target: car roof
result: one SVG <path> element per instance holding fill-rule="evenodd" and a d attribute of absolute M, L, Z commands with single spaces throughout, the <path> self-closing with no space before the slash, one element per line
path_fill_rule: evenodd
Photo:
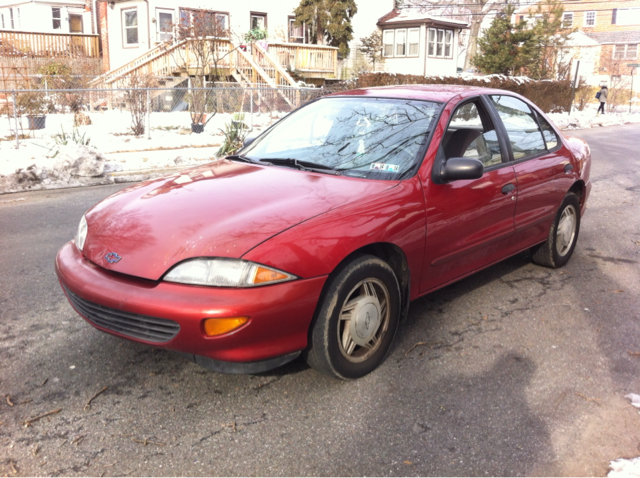
<path fill-rule="evenodd" d="M 362 88 L 335 93 L 328 96 L 362 96 L 396 98 L 405 98 L 427 100 L 442 102 L 447 102 L 455 97 L 465 97 L 474 96 L 482 94 L 495 94 L 499 93 L 517 96 L 512 92 L 504 90 L 474 86 L 435 84 L 430 84 L 428 85 L 397 85 L 366 88 Z"/>

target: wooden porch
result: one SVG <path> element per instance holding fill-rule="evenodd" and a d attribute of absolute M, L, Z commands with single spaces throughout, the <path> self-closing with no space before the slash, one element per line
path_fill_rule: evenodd
<path fill-rule="evenodd" d="M 49 58 L 58 57 L 100 59 L 99 35 L 54 33 L 39 33 L 10 30 L 0 30 L 0 57 L 38 58 L 42 57 Z"/>
<path fill-rule="evenodd" d="M 206 39 L 204 46 L 201 40 L 184 40 L 175 43 L 167 42 L 161 43 L 139 57 L 120 67 L 103 74 L 92 82 L 91 86 L 98 89 L 112 89 L 127 88 L 131 86 L 131 78 L 135 76 L 150 76 L 160 79 L 162 85 L 170 88 L 182 82 L 187 77 L 205 74 L 219 78 L 232 77 L 239 86 L 245 88 L 256 88 L 259 99 L 270 91 L 269 95 L 275 94 L 291 107 L 298 107 L 300 99 L 298 83 L 290 73 L 306 78 L 337 78 L 337 48 L 313 45 L 304 45 L 292 43 L 270 43 L 264 48 L 257 43 L 245 46 L 233 44 L 229 39 L 212 37 Z M 209 62 L 201 72 L 202 66 L 198 64 L 197 58 L 210 58 Z M 161 92 L 154 92 L 151 96 L 158 96 Z M 98 103 L 105 101 L 100 99 Z"/>
<path fill-rule="evenodd" d="M 222 76 L 232 76 L 240 83 L 264 84 L 272 87 L 281 86 L 298 86 L 289 73 L 294 72 L 298 75 L 307 78 L 323 78 L 332 79 L 337 77 L 337 48 L 331 47 L 290 43 L 269 43 L 267 47 L 263 48 L 257 44 L 245 47 L 233 44 L 229 39 L 207 38 L 208 53 L 203 56 L 213 59 L 206 67 L 206 73 Z M 191 76 L 195 74 L 197 52 L 195 50 L 202 47 L 200 40 L 184 40 L 176 43 L 164 42 L 128 63 L 106 73 L 96 80 L 96 86 L 116 88 L 128 85 L 128 77 L 134 75 L 150 75 L 158 77 Z"/>

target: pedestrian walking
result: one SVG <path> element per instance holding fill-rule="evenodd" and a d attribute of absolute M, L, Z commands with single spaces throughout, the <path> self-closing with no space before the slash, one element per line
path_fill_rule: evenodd
<path fill-rule="evenodd" d="M 606 85 L 601 86 L 601 90 L 597 93 L 596 98 L 600 101 L 600 105 L 597 111 L 597 116 L 601 111 L 604 116 L 605 112 L 604 109 L 606 102 L 608 93 L 608 89 Z"/>

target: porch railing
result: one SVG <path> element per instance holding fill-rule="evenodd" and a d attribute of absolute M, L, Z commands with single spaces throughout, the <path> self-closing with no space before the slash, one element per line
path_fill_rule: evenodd
<path fill-rule="evenodd" d="M 100 58 L 99 45 L 99 35 L 64 33 L 42 33 L 7 30 L 0 30 L 0 56 L 9 57 L 59 57 L 82 58 Z"/>

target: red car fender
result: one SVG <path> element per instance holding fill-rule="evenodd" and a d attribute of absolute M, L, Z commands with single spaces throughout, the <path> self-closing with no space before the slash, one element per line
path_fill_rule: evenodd
<path fill-rule="evenodd" d="M 242 259 L 262 263 L 304 278 L 310 278 L 329 274 L 348 256 L 366 246 L 379 243 L 388 243 L 399 247 L 404 253 L 410 270 L 411 288 L 411 299 L 417 297 L 425 243 L 426 225 L 424 199 L 419 178 L 415 176 L 374 197 L 364 198 L 360 201 L 349 204 L 308 220 L 271 238 L 245 254 Z"/>

